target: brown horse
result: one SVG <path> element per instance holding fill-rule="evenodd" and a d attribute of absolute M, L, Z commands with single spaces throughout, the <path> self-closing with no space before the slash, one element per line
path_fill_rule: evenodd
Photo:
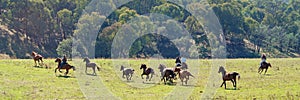
<path fill-rule="evenodd" d="M 31 55 L 33 57 L 35 64 L 36 67 L 37 65 L 36 61 L 38 61 L 38 62 L 40 66 L 40 60 L 43 64 L 43 56 L 33 51 Z"/>
<path fill-rule="evenodd" d="M 146 80 L 146 82 L 148 78 L 150 82 L 154 74 L 154 70 L 151 68 L 146 68 L 148 67 L 144 64 L 142 64 L 140 68 L 141 69 L 143 69 L 143 73 L 141 74 L 141 78 L 144 79 L 143 76 L 143 75 L 147 75 Z M 149 79 L 149 77 L 150 73 L 151 75 Z"/>
<path fill-rule="evenodd" d="M 58 66 L 55 70 L 55 74 L 58 68 L 59 69 L 66 69 L 65 75 L 67 75 L 69 73 L 69 69 L 71 69 L 72 67 L 73 71 L 75 71 L 75 67 L 68 64 L 61 65 L 63 66 L 61 68 L 60 65 L 62 61 L 60 58 L 56 58 L 55 62 L 59 63 L 58 64 Z"/>
<path fill-rule="evenodd" d="M 235 72 L 227 73 L 224 67 L 222 66 L 220 66 L 218 73 L 220 73 L 221 71 L 222 75 L 223 82 L 220 87 L 222 87 L 224 83 L 225 87 L 226 90 L 226 81 L 231 81 L 233 83 L 233 87 L 237 88 L 236 87 L 236 83 L 237 85 L 236 81 L 236 77 L 238 77 L 239 80 L 240 78 L 240 77 L 239 73 Z"/>
<path fill-rule="evenodd" d="M 179 67 L 175 68 L 174 72 L 177 72 L 182 83 L 183 86 L 183 82 L 185 78 L 185 83 L 187 86 L 188 79 L 189 81 L 189 76 L 195 77 L 188 71 L 186 70 L 182 70 L 180 69 L 182 68 Z"/>
<path fill-rule="evenodd" d="M 269 66 L 272 67 L 270 63 L 264 62 L 263 61 L 262 66 L 259 67 L 258 72 L 260 75 L 263 71 L 263 69 L 265 69 L 265 73 L 264 73 L 265 75 L 267 71 Z"/>

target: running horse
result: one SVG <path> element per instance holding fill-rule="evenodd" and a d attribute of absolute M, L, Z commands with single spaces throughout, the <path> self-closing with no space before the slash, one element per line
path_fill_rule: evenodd
<path fill-rule="evenodd" d="M 265 73 L 264 73 L 265 75 L 267 71 L 269 66 L 272 67 L 272 65 L 270 63 L 264 62 L 263 61 L 262 66 L 259 67 L 258 72 L 260 75 L 263 71 L 263 69 L 265 69 Z"/>
<path fill-rule="evenodd" d="M 240 77 L 239 73 L 235 72 L 233 72 L 227 73 L 224 67 L 222 66 L 220 66 L 219 69 L 218 73 L 222 73 L 222 76 L 223 82 L 220 87 L 222 87 L 224 83 L 225 87 L 226 90 L 226 81 L 231 81 L 233 83 L 233 87 L 237 88 L 236 87 L 236 83 L 237 85 L 236 81 L 236 77 L 238 77 L 239 80 L 240 78 Z"/>
<path fill-rule="evenodd" d="M 38 62 L 40 66 L 40 60 L 43 64 L 43 56 L 33 51 L 31 55 L 33 57 L 35 64 L 36 67 L 37 65 L 36 61 L 38 61 Z"/>
<path fill-rule="evenodd" d="M 178 69 L 178 67 L 172 68 L 166 68 L 166 66 L 162 64 L 159 64 L 158 70 L 159 69 L 160 69 L 161 75 L 161 81 L 164 81 L 164 84 L 166 84 L 166 81 L 171 81 L 169 82 L 173 83 L 173 79 L 176 80 L 176 75 L 175 71 L 179 70 Z"/>
<path fill-rule="evenodd" d="M 65 75 L 67 75 L 69 73 L 69 69 L 73 69 L 73 71 L 75 71 L 75 67 L 68 64 L 61 65 L 63 66 L 60 68 L 60 65 L 62 61 L 60 58 L 56 58 L 55 62 L 59 63 L 58 64 L 58 66 L 55 70 L 55 74 L 56 73 L 57 69 L 66 69 Z"/>
<path fill-rule="evenodd" d="M 143 76 L 144 75 L 148 76 L 146 77 L 146 81 L 149 79 L 150 82 L 155 72 L 154 73 L 154 69 L 150 68 L 147 68 L 146 64 L 142 64 L 140 68 L 141 69 L 143 69 L 143 73 L 141 74 L 141 78 L 144 79 Z M 149 77 L 150 74 L 150 79 Z"/>

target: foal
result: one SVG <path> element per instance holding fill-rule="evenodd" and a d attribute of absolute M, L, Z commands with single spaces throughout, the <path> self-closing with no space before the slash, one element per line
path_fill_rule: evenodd
<path fill-rule="evenodd" d="M 31 55 L 33 57 L 35 64 L 36 67 L 37 65 L 36 61 L 38 61 L 39 65 L 41 60 L 42 64 L 43 62 L 43 56 L 33 51 Z"/>
<path fill-rule="evenodd" d="M 125 68 L 122 64 L 120 70 L 120 71 L 124 71 L 123 72 L 122 78 L 126 78 L 123 76 L 125 75 L 127 80 L 131 80 L 132 76 L 134 73 L 134 69 L 130 68 Z"/>
<path fill-rule="evenodd" d="M 239 73 L 235 72 L 227 73 L 224 67 L 222 66 L 220 66 L 219 69 L 218 73 L 220 73 L 221 71 L 222 75 L 223 82 L 220 87 L 222 87 L 224 83 L 225 87 L 226 90 L 226 81 L 231 81 L 232 82 L 234 87 L 236 88 L 236 78 L 237 76 L 239 80 L 240 78 L 240 77 Z"/>
<path fill-rule="evenodd" d="M 151 68 L 146 68 L 148 67 L 144 64 L 142 64 L 140 68 L 141 69 L 143 69 L 143 73 L 141 74 L 141 78 L 144 79 L 143 76 L 143 75 L 147 75 L 146 80 L 146 82 L 148 78 L 150 82 L 153 76 L 154 72 L 155 71 Z M 149 78 L 149 74 L 151 74 L 150 79 Z"/>
<path fill-rule="evenodd" d="M 90 62 L 89 58 L 85 57 L 87 58 L 84 58 L 83 62 L 86 62 L 86 66 L 85 73 L 87 73 L 87 68 L 89 67 L 93 69 L 93 74 L 96 75 L 95 69 L 96 67 L 99 72 L 100 70 L 100 68 L 95 64 L 97 63 Z"/>

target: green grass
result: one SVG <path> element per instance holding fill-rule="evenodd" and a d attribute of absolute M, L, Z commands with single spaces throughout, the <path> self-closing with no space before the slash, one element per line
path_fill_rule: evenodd
<path fill-rule="evenodd" d="M 91 60 L 101 66 L 101 71 L 97 72 L 98 76 L 87 75 L 84 73 L 84 63 L 80 60 L 69 61 L 70 64 L 76 65 L 77 71 L 70 71 L 69 77 L 59 77 L 59 75 L 63 75 L 63 73 L 59 74 L 60 73 L 55 74 L 54 71 L 56 64 L 53 59 L 46 59 L 44 63 L 51 67 L 51 69 L 33 67 L 34 63 L 32 59 L 16 59 L 14 60 L 0 60 L 0 99 L 80 99 L 85 99 L 85 96 L 94 95 L 99 95 L 107 93 L 107 89 L 113 94 L 119 98 L 127 100 L 138 99 L 152 100 L 163 99 L 169 99 L 173 97 L 180 99 L 188 97 L 190 99 L 200 99 L 202 94 L 204 93 L 210 71 L 212 60 L 188 60 L 190 70 L 197 78 L 192 78 L 189 82 L 190 86 L 181 86 L 181 82 L 177 81 L 177 85 L 164 85 L 163 82 L 160 82 L 159 73 L 157 68 L 159 63 L 164 63 L 168 66 L 174 66 L 174 59 L 170 60 L 166 59 L 162 60 L 142 60 L 130 59 L 129 63 L 126 67 L 130 66 L 136 70 L 132 81 L 127 81 L 121 78 L 121 71 L 119 71 L 119 65 L 129 60 L 117 60 L 114 62 L 108 59 L 103 59 Z M 259 59 L 227 59 L 225 67 L 227 71 L 236 71 L 240 73 L 241 77 L 237 84 L 238 88 L 235 90 L 232 86 L 231 82 L 227 82 L 227 91 L 223 88 L 217 88 L 214 99 L 300 99 L 300 59 L 287 58 L 285 59 L 267 59 L 272 65 L 266 75 L 261 75 L 256 72 L 260 61 Z M 154 77 L 152 82 L 145 82 L 139 77 L 142 72 L 139 68 L 142 62 L 155 69 L 157 75 Z M 180 93 L 176 92 L 169 94 L 174 90 L 188 90 L 188 92 Z M 95 88 L 95 91 L 84 91 L 88 88 Z M 216 87 L 221 85 L 222 81 L 218 80 Z M 101 88 L 106 87 L 106 90 L 97 90 L 97 88 Z M 87 73 L 93 73 L 90 68 Z M 221 79 L 221 75 L 219 73 L 217 78 Z M 183 95 L 187 93 L 192 93 L 189 95 Z"/>

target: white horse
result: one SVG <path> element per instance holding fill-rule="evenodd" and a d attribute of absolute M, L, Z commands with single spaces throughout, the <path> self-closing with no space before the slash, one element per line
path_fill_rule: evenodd
<path fill-rule="evenodd" d="M 134 69 L 130 68 L 125 68 L 122 64 L 120 70 L 120 71 L 124 71 L 123 72 L 122 78 L 126 78 L 124 77 L 125 75 L 127 80 L 131 80 L 132 76 L 134 73 Z"/>
<path fill-rule="evenodd" d="M 99 69 L 97 70 L 100 71 L 100 68 L 95 64 L 97 63 L 90 62 L 89 58 L 85 57 L 87 58 L 84 58 L 83 62 L 86 62 L 86 66 L 85 73 L 87 73 L 87 68 L 89 67 L 93 69 L 93 74 L 96 75 L 95 68 Z"/>

